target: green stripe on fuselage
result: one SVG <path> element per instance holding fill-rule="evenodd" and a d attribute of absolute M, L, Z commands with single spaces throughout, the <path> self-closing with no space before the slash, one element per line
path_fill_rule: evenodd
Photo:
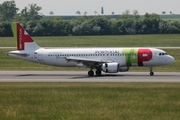
<path fill-rule="evenodd" d="M 126 56 L 126 66 L 138 65 L 138 49 L 134 49 L 126 48 L 122 50 L 122 54 L 125 54 Z"/>

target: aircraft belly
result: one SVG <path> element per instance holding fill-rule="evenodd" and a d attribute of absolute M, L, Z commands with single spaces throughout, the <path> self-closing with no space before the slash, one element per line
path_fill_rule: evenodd
<path fill-rule="evenodd" d="M 116 62 L 118 62 L 120 66 L 123 66 L 121 67 L 126 66 L 126 64 L 125 59 L 119 59 L 121 60 L 116 60 Z"/>
<path fill-rule="evenodd" d="M 161 65 L 160 61 L 158 60 L 149 60 L 151 61 L 143 62 L 144 66 L 157 66 Z"/>
<path fill-rule="evenodd" d="M 156 64 L 152 62 L 143 62 L 143 65 L 146 66 L 156 66 Z"/>
<path fill-rule="evenodd" d="M 165 65 L 165 61 L 164 58 L 155 58 L 151 60 L 146 62 L 143 62 L 144 66 L 160 66 Z"/>
<path fill-rule="evenodd" d="M 56 61 L 58 66 L 67 67 L 75 67 L 76 65 L 76 63 L 74 62 L 68 62 L 64 59 L 63 59 Z"/>

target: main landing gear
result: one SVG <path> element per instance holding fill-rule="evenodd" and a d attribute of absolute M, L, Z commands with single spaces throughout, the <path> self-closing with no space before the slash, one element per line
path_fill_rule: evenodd
<path fill-rule="evenodd" d="M 152 67 L 150 67 L 150 76 L 153 76 L 154 74 L 154 73 L 152 69 Z"/>
<path fill-rule="evenodd" d="M 95 71 L 92 70 L 88 71 L 88 76 L 92 77 L 93 75 L 94 77 L 94 72 Z M 95 73 L 96 73 L 97 76 L 100 76 L 102 73 L 102 71 L 98 69 L 97 69 Z"/>
<path fill-rule="evenodd" d="M 88 76 L 91 76 L 89 77 L 94 76 L 94 71 L 90 70 L 89 72 L 88 70 Z"/>
<path fill-rule="evenodd" d="M 102 71 L 98 69 L 96 71 L 96 75 L 99 76 L 102 74 Z"/>

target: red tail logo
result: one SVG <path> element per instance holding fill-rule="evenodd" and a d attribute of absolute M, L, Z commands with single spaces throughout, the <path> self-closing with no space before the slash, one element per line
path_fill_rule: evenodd
<path fill-rule="evenodd" d="M 24 29 L 18 22 L 17 25 L 17 37 L 18 41 L 17 39 L 18 50 L 24 50 L 25 48 L 25 43 L 31 42 L 35 42 L 34 41 Z"/>

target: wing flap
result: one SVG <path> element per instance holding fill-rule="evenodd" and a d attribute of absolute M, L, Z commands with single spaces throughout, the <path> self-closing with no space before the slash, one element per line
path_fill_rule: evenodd
<path fill-rule="evenodd" d="M 102 63 L 103 61 L 102 60 L 90 59 L 86 58 L 72 57 L 66 57 L 67 61 L 69 62 L 73 61 L 71 62 L 76 62 L 80 63 L 85 62 L 95 62 Z"/>

